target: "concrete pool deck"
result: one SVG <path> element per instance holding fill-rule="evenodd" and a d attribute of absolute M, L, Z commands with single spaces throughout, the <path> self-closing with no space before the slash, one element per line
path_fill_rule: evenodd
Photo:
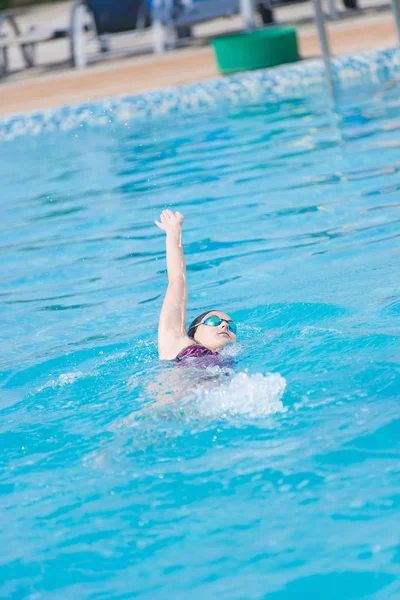
<path fill-rule="evenodd" d="M 0 114 L 5 115 L 83 101 L 91 101 L 107 96 L 139 93 L 166 87 L 209 79 L 218 76 L 212 48 L 197 41 L 191 46 L 159 56 L 152 54 L 107 59 L 91 65 L 84 70 L 78 71 L 68 67 L 68 40 L 61 40 L 40 45 L 38 66 L 33 69 L 22 69 L 16 54 L 12 58 L 12 72 L 0 82 Z M 363 14 L 357 13 L 337 21 L 329 21 L 328 28 L 333 55 L 341 55 L 371 49 L 381 49 L 397 45 L 397 39 L 392 14 L 388 6 L 375 4 L 376 10 Z M 312 6 L 308 3 L 278 8 L 275 14 L 280 23 L 297 22 L 301 57 L 306 58 L 319 57 L 319 45 L 314 24 L 311 20 Z M 30 9 L 19 18 L 23 25 L 35 22 L 59 27 L 67 19 L 70 2 L 53 5 L 46 5 Z M 199 27 L 199 34 L 208 37 L 241 28 L 241 19 L 221 20 Z"/>

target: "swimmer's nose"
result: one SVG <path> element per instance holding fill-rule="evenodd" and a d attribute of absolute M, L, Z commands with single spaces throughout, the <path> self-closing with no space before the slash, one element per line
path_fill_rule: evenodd
<path fill-rule="evenodd" d="M 221 329 L 224 331 L 226 331 L 230 328 L 228 328 L 228 323 L 226 321 L 222 321 L 221 325 Z"/>

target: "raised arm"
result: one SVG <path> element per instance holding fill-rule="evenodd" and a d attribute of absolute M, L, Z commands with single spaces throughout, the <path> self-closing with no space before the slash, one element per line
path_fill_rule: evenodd
<path fill-rule="evenodd" d="M 166 233 L 166 252 L 168 279 L 168 286 L 160 316 L 158 335 L 158 347 L 160 359 L 167 360 L 175 358 L 180 351 L 193 342 L 187 335 L 186 328 L 187 289 L 185 264 L 182 243 L 182 228 L 184 217 L 178 212 L 174 213 L 168 209 L 161 212 L 160 221 L 154 221 L 160 229 Z"/>

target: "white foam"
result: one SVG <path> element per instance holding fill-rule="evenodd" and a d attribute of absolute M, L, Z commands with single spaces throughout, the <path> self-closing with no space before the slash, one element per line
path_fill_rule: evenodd
<path fill-rule="evenodd" d="M 49 387 L 51 388 L 62 387 L 66 385 L 70 384 L 79 379 L 85 376 L 81 371 L 73 371 L 73 372 L 62 374 L 56 379 L 52 379 L 47 382 L 42 386 L 36 389 L 39 392 Z"/>
<path fill-rule="evenodd" d="M 281 399 L 286 387 L 286 380 L 278 373 L 257 374 L 251 375 L 244 372 L 235 375 L 225 383 L 214 387 L 198 386 L 195 391 L 195 400 L 196 406 L 202 416 L 220 417 L 224 418 L 228 416 L 241 415 L 252 417 L 262 417 L 284 411 L 284 407 Z"/>
<path fill-rule="evenodd" d="M 126 351 L 122 351 L 120 352 L 106 356 L 103 360 L 101 364 L 103 364 L 120 359 L 126 356 L 127 354 L 127 352 Z M 103 354 L 103 352 L 100 352 L 100 354 Z"/>
<path fill-rule="evenodd" d="M 310 334 L 326 333 L 337 333 L 341 334 L 342 333 L 340 330 L 333 328 L 324 328 L 313 326 L 306 326 L 301 329 L 301 334 L 306 336 Z"/>
<path fill-rule="evenodd" d="M 237 343 L 233 344 L 228 344 L 221 349 L 218 353 L 220 355 L 224 357 L 229 357 L 233 358 L 238 356 L 242 351 L 243 347 L 240 343 Z"/>

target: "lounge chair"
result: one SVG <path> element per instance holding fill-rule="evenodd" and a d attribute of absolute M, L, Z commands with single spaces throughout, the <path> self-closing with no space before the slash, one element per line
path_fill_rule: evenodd
<path fill-rule="evenodd" d="M 36 51 L 36 44 L 46 42 L 69 36 L 69 31 L 66 29 L 59 29 L 53 30 L 32 26 L 26 31 L 22 31 L 14 14 L 0 14 L 0 75 L 5 75 L 9 69 L 9 59 L 8 52 L 11 47 L 19 47 L 26 67 L 32 67 L 35 65 Z M 8 28 L 8 33 L 4 33 L 6 25 Z"/>
<path fill-rule="evenodd" d="M 255 27 L 254 12 L 256 4 L 265 4 L 250 0 L 152 0 L 153 29 L 154 33 L 154 47 L 155 51 L 161 53 L 167 48 L 174 48 L 177 42 L 177 38 L 182 37 L 176 34 L 181 30 L 190 32 L 193 25 L 215 19 L 221 17 L 229 17 L 238 14 L 242 14 L 244 18 L 246 28 Z"/>
<path fill-rule="evenodd" d="M 71 43 L 71 54 L 73 65 L 79 68 L 86 67 L 87 61 L 86 43 L 92 41 L 97 41 L 102 54 L 111 52 L 111 38 L 120 35 L 135 31 L 140 34 L 151 26 L 151 9 L 149 3 L 145 0 L 75 0 L 71 12 L 70 35 Z M 147 50 L 152 51 L 151 43 Z M 129 53 L 134 52 L 130 49 Z"/>
<path fill-rule="evenodd" d="M 254 0 L 75 0 L 71 15 L 71 53 L 74 65 L 79 68 L 86 66 L 87 62 L 86 44 L 87 40 L 97 40 L 103 53 L 110 51 L 111 40 L 114 35 L 135 31 L 140 34 L 152 27 L 153 36 L 148 49 L 161 53 L 167 49 L 175 47 L 183 38 L 191 36 L 193 25 L 221 17 L 243 14 L 246 28 L 254 26 L 254 11 L 257 7 L 264 22 L 272 22 L 272 13 L 269 0 L 260 1 Z M 92 35 L 88 37 L 84 33 L 85 24 Z"/>

